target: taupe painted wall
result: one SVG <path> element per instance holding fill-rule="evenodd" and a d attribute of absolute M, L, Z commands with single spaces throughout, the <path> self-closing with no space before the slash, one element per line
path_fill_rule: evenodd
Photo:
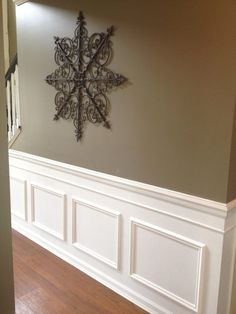
<path fill-rule="evenodd" d="M 128 0 L 101 0 L 97 2 L 90 0 L 44 0 L 26 3 L 17 8 L 18 47 L 20 71 L 23 132 L 13 148 L 19 150 L 95 170 L 223 202 L 230 199 L 228 185 L 235 93 L 235 47 L 235 1 L 191 0 L 150 0 L 146 1 Z M 129 78 L 129 85 L 114 92 L 109 96 L 112 106 L 110 117 L 112 124 L 112 131 L 89 124 L 87 125 L 83 142 L 78 144 L 73 136 L 74 129 L 72 123 L 67 121 L 53 122 L 55 90 L 44 82 L 45 77 L 55 69 L 53 58 L 53 35 L 68 36 L 73 34 L 77 13 L 81 9 L 85 12 L 89 32 L 102 31 L 112 24 L 118 28 L 113 39 L 114 47 L 114 59 L 109 67 Z"/>
<path fill-rule="evenodd" d="M 235 111 L 233 117 L 233 129 L 231 146 L 231 150 L 230 165 L 229 172 L 228 191 L 227 200 L 228 202 L 236 198 L 236 105 L 235 107 Z M 236 36 L 236 28 L 235 30 L 235 38 Z M 235 50 L 235 54 L 236 56 L 236 52 Z"/>
<path fill-rule="evenodd" d="M 2 48 L 0 50 L 0 188 L 0 257 L 0 314 L 14 314 L 14 300 L 13 287 L 12 264 L 11 237 L 10 215 L 9 194 L 8 160 L 7 147 L 6 121 L 5 98 L 4 73 L 3 50 Z M 2 27 L 2 23 L 0 23 L 0 48 L 3 47 Z M 0 4 L 0 21 L 2 21 L 2 8 Z"/>
<path fill-rule="evenodd" d="M 8 0 L 8 22 L 9 40 L 9 52 L 10 64 L 17 52 L 17 47 L 16 28 L 16 22 L 15 5 L 13 1 L 14 0 Z"/>

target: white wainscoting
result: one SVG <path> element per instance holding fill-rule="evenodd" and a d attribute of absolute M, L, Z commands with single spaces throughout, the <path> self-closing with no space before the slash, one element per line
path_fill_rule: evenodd
<path fill-rule="evenodd" d="M 232 275 L 235 258 L 235 241 L 236 207 L 234 201 L 227 205 L 133 181 L 128 180 L 11 150 L 10 157 L 12 218 L 13 228 L 89 275 L 151 313 L 164 314 L 189 314 L 194 312 L 201 314 L 229 314 L 229 308 L 232 285 Z"/>
<path fill-rule="evenodd" d="M 10 190 L 15 192 L 11 195 L 11 213 L 15 216 L 27 221 L 27 203 L 26 199 L 27 195 L 26 184 L 26 180 L 22 180 L 22 179 L 15 176 L 11 176 L 10 179 Z"/>

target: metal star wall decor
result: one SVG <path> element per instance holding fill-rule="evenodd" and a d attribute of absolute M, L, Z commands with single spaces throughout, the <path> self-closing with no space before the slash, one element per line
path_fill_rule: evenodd
<path fill-rule="evenodd" d="M 58 68 L 51 74 L 46 77 L 46 82 L 54 87 L 57 91 L 55 98 L 56 112 L 54 120 L 61 118 L 66 119 L 72 119 L 75 127 L 75 135 L 78 142 L 83 136 L 83 128 L 84 124 L 87 120 L 93 123 L 100 124 L 109 129 L 111 126 L 107 118 L 109 111 L 109 101 L 106 95 L 108 92 L 124 83 L 127 79 L 123 76 L 114 72 L 106 67 L 111 62 L 112 52 L 112 44 L 110 39 L 114 32 L 114 26 L 108 28 L 106 33 L 95 33 L 89 36 L 83 14 L 80 11 L 77 21 L 77 26 L 72 39 L 67 37 L 62 38 L 54 37 L 56 46 L 54 58 Z"/>

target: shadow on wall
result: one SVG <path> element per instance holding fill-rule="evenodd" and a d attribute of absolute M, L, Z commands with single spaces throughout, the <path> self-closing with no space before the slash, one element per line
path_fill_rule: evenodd
<path fill-rule="evenodd" d="M 233 118 L 233 128 L 231 146 L 231 154 L 230 161 L 229 176 L 228 189 L 227 202 L 231 202 L 230 201 L 235 199 L 236 197 L 236 98 L 235 101 L 235 106 Z"/>

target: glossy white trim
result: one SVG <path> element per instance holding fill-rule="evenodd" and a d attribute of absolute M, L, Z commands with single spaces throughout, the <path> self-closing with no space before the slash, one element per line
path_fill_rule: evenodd
<path fill-rule="evenodd" d="M 52 169 L 62 171 L 69 174 L 78 175 L 89 179 L 95 181 L 102 183 L 108 183 L 113 186 L 128 190 L 137 192 L 139 195 L 150 196 L 161 199 L 168 200 L 171 198 L 171 201 L 178 204 L 186 206 L 186 201 L 189 207 L 196 207 L 200 210 L 212 213 L 210 214 L 225 217 L 227 213 L 228 209 L 226 204 L 210 200 L 187 194 L 159 187 L 136 181 L 130 180 L 123 178 L 103 173 L 88 169 L 67 164 L 58 161 L 52 160 L 45 158 L 14 150 L 10 150 L 9 153 L 10 157 L 13 157 L 22 160 L 30 162 L 36 164 L 46 166 Z"/>
<path fill-rule="evenodd" d="M 236 220 L 232 223 L 232 219 L 230 224 L 225 224 L 224 220 L 227 218 L 230 212 L 236 213 L 236 200 L 227 204 L 217 202 L 161 188 L 146 184 L 117 177 L 67 164 L 41 157 L 25 153 L 19 151 L 9 150 L 10 166 L 15 168 L 27 170 L 29 172 L 42 175 L 48 178 L 55 179 L 55 175 L 52 175 L 52 170 L 57 174 L 58 172 L 66 175 L 64 176 L 57 176 L 57 180 L 61 182 L 106 196 L 125 202 L 128 204 L 135 205 L 151 211 L 157 212 L 179 220 L 188 222 L 194 225 L 198 226 L 223 234 L 236 226 Z M 182 214 L 175 211 L 164 210 L 157 207 L 154 207 L 142 202 L 128 198 L 123 196 L 123 193 L 111 193 L 80 183 L 73 179 L 79 177 L 84 178 L 94 182 L 103 183 L 120 190 L 129 191 L 133 193 L 171 204 L 172 203 L 174 207 L 177 206 L 185 210 L 187 214 Z M 201 213 L 210 217 L 215 217 L 221 219 L 222 223 L 215 224 L 213 220 L 195 219 L 196 215 L 193 212 Z M 38 166 L 28 168 L 26 163 Z M 49 171 L 42 173 L 46 166 Z M 36 170 L 40 168 L 40 171 Z"/>

